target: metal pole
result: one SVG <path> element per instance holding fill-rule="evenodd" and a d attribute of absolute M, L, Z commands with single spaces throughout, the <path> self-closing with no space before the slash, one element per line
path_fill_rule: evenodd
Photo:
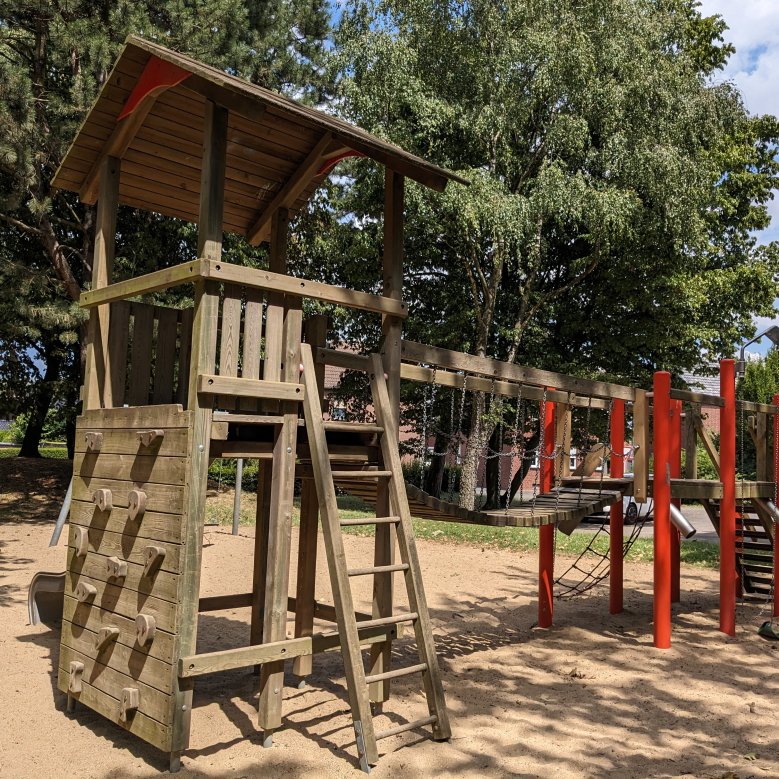
<path fill-rule="evenodd" d="M 681 477 L 681 432 L 682 400 L 671 400 L 671 440 L 670 463 L 670 479 L 677 479 Z M 671 603 L 680 603 L 680 536 L 676 526 L 672 524 L 670 533 L 671 547 Z M 681 499 L 674 499 L 671 504 L 681 513 Z"/>
<path fill-rule="evenodd" d="M 552 627 L 553 619 L 554 550 L 555 533 L 556 529 L 554 524 L 548 524 L 540 527 L 539 564 L 538 625 L 542 628 Z M 544 427 L 544 450 L 541 454 L 539 465 L 541 469 L 541 493 L 550 492 L 553 486 L 555 460 L 551 458 L 555 450 L 555 424 L 554 403 L 547 401 L 541 403 L 541 416 Z"/>
<path fill-rule="evenodd" d="M 57 545 L 65 522 L 68 515 L 72 499 L 73 484 L 73 480 L 71 477 L 62 506 L 57 519 L 55 525 L 50 541 L 49 546 L 53 547 Z"/>
<path fill-rule="evenodd" d="M 655 648 L 669 648 L 671 644 L 671 544 L 670 509 L 671 500 L 670 479 L 670 460 L 671 430 L 670 407 L 670 373 L 663 371 L 654 373 L 653 392 L 654 414 L 653 420 L 654 440 L 654 470 L 653 487 L 654 509 L 654 644 Z"/>
<path fill-rule="evenodd" d="M 609 612 L 614 615 L 623 612 L 623 571 L 624 527 L 623 504 L 621 499 L 611 506 L 609 522 L 609 554 L 610 558 L 609 577 Z M 611 449 L 610 464 L 610 478 L 622 478 L 624 474 L 624 459 L 625 405 L 623 400 L 614 399 L 612 409 L 610 445 Z"/>
<path fill-rule="evenodd" d="M 736 419 L 735 396 L 735 361 L 731 359 L 720 360 L 720 393 L 725 405 L 720 412 L 720 477 L 723 487 L 723 496 L 720 506 L 720 630 L 730 636 L 735 636 L 735 621 L 737 580 L 735 544 L 736 538 L 736 500 L 735 496 L 736 476 Z"/>
<path fill-rule="evenodd" d="M 234 497 L 233 518 L 232 535 L 238 535 L 240 516 L 241 495 L 243 468 L 243 459 L 238 459 L 236 469 L 235 492 Z"/>

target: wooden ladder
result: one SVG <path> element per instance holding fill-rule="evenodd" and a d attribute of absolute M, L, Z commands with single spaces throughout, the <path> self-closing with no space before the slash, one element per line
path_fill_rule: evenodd
<path fill-rule="evenodd" d="M 314 478 L 317 492 L 348 692 L 361 768 L 367 772 L 378 760 L 377 743 L 380 739 L 431 724 L 434 740 L 447 740 L 451 734 L 427 605 L 424 593 L 401 466 L 395 423 L 380 356 L 371 356 L 371 386 L 385 470 L 349 471 L 349 478 L 386 479 L 394 516 L 344 520 L 340 518 L 326 438 L 326 430 L 317 388 L 311 347 L 307 344 L 302 344 L 303 382 L 305 386 L 304 411 Z M 414 627 L 419 663 L 367 676 L 364 670 L 358 629 L 350 583 L 352 577 L 392 573 L 403 571 L 410 611 L 359 622 L 359 629 L 412 623 Z M 374 728 L 368 685 L 413 674 L 421 674 L 429 714 L 417 720 L 381 731 Z M 342 531 L 343 526 L 387 524 L 396 527 L 400 563 L 356 568 L 347 566 Z"/>

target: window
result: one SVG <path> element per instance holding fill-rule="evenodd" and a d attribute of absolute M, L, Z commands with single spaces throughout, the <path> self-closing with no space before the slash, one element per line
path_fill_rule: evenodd
<path fill-rule="evenodd" d="M 345 406 L 340 405 L 336 406 L 333 406 L 330 414 L 332 421 L 344 421 L 346 417 L 346 411 Z"/>

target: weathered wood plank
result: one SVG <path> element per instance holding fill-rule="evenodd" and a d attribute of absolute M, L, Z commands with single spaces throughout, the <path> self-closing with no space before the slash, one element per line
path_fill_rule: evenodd
<path fill-rule="evenodd" d="M 140 406 L 148 406 L 149 401 L 152 359 L 153 329 L 154 324 L 153 307 L 142 304 L 132 304 L 131 309 L 133 320 L 129 401 L 131 405 Z"/>
<path fill-rule="evenodd" d="M 134 621 L 139 613 L 147 613 L 154 617 L 159 629 L 171 633 L 176 633 L 176 610 L 174 604 L 152 596 L 146 597 L 110 584 L 84 576 L 80 576 L 77 581 L 83 581 L 96 587 L 97 593 L 92 600 L 80 602 L 76 612 L 76 622 L 83 624 L 85 614 L 92 608 L 108 611 Z M 75 598 L 74 587 L 70 577 L 66 577 L 65 592 L 66 597 Z"/>
<path fill-rule="evenodd" d="M 103 439 L 99 452 L 100 456 L 112 454 L 154 456 L 180 456 L 187 453 L 189 442 L 189 432 L 187 428 L 174 428 L 167 430 L 163 428 L 157 428 L 154 424 L 150 423 L 147 428 L 92 428 L 80 424 L 75 443 L 75 452 L 80 453 L 86 453 L 85 433 L 92 431 L 98 431 L 102 433 Z M 150 446 L 144 446 L 139 439 L 139 434 L 145 430 L 164 429 L 164 437 L 156 439 Z"/>
<path fill-rule="evenodd" d="M 62 631 L 68 634 L 68 645 L 73 646 L 73 640 L 83 634 L 85 629 L 96 635 L 102 627 L 111 626 L 118 627 L 120 631 L 117 642 L 140 654 L 144 654 L 168 664 L 173 663 L 175 656 L 174 646 L 175 638 L 171 633 L 158 628 L 151 644 L 141 647 L 136 640 L 135 620 L 101 609 L 97 606 L 88 606 L 71 597 L 65 597 L 64 602 Z M 140 659 L 136 662 L 140 665 Z"/>
<path fill-rule="evenodd" d="M 144 669 L 139 673 L 132 675 L 116 669 L 111 665 L 119 659 L 114 660 L 113 654 L 102 653 L 97 659 L 91 654 L 66 645 L 61 648 L 59 660 L 59 669 L 68 673 L 70 661 L 78 661 L 84 664 L 82 680 L 110 696 L 120 695 L 123 688 L 134 687 L 139 690 L 139 706 L 137 711 L 163 724 L 169 724 L 172 718 L 172 698 L 169 694 L 146 682 L 150 675 L 148 670 Z M 172 668 L 167 666 L 167 675 L 172 676 Z M 153 675 L 154 680 L 159 683 L 159 678 Z M 107 663 L 99 662 L 107 659 Z"/>
<path fill-rule="evenodd" d="M 171 404 L 174 399 L 173 389 L 176 357 L 178 310 L 165 307 L 156 307 L 157 321 L 157 336 L 154 371 L 154 382 L 152 398 L 154 404 Z"/>
<path fill-rule="evenodd" d="M 119 722 L 119 700 L 106 694 L 87 683 L 83 683 L 81 693 L 74 696 L 81 703 L 128 731 L 163 751 L 171 751 L 171 728 L 139 712 L 125 723 Z M 62 669 L 58 670 L 58 688 L 67 694 L 69 678 L 69 674 Z"/>
<path fill-rule="evenodd" d="M 74 458 L 74 472 L 85 479 L 94 477 L 111 478 L 136 482 L 163 484 L 184 484 L 187 457 L 140 455 L 136 456 L 130 455 L 77 452 Z"/>
<path fill-rule="evenodd" d="M 125 403 L 128 357 L 130 304 L 125 301 L 117 301 L 110 306 L 109 342 L 108 346 L 109 370 L 112 388 L 111 397 L 112 405 L 120 407 Z"/>
<path fill-rule="evenodd" d="M 147 494 L 147 511 L 174 515 L 180 518 L 183 509 L 184 493 L 184 486 L 161 484 L 151 484 L 146 482 L 88 477 L 74 474 L 73 481 L 73 500 L 93 504 L 93 493 L 99 489 L 110 489 L 112 493 L 112 500 L 115 511 L 117 507 L 126 509 L 128 505 L 128 493 L 132 490 L 144 490 Z"/>
<path fill-rule="evenodd" d="M 154 428 L 187 428 L 191 422 L 191 412 L 184 411 L 181 404 L 170 404 L 141 408 L 120 408 L 85 411 L 77 419 L 77 426 L 101 430 L 110 428 L 141 429 L 145 427 Z"/>
<path fill-rule="evenodd" d="M 118 556 L 122 559 L 144 566 L 146 562 L 145 551 L 151 545 L 165 549 L 165 556 L 159 569 L 175 574 L 179 572 L 180 558 L 182 551 L 180 545 L 156 540 L 153 544 L 148 539 L 107 531 L 102 531 L 97 527 L 92 526 L 88 528 L 89 551 L 108 556 Z M 75 527 L 70 527 L 68 537 L 68 545 L 73 548 L 78 548 L 75 539 Z"/>
<path fill-rule="evenodd" d="M 130 519 L 126 508 L 114 506 L 111 511 L 100 511 L 93 503 L 75 500 L 71 504 L 69 520 L 70 524 L 94 528 L 97 533 L 108 531 L 120 534 L 128 534 L 151 541 L 161 541 L 175 543 L 181 543 L 181 521 L 177 519 L 176 515 L 159 513 L 147 509 L 139 519 Z"/>
<path fill-rule="evenodd" d="M 642 503 L 646 502 L 648 495 L 649 467 L 650 456 L 649 449 L 649 411 L 646 390 L 636 389 L 633 407 L 633 438 L 634 454 L 633 468 L 634 472 L 633 493 L 636 503 Z"/>
<path fill-rule="evenodd" d="M 291 382 L 282 382 L 263 380 L 255 380 L 240 378 L 230 378 L 205 374 L 201 374 L 198 378 L 198 392 L 203 394 L 218 395 L 229 395 L 240 397 L 292 401 L 302 401 L 304 393 L 303 385 Z"/>
<path fill-rule="evenodd" d="M 143 575 L 144 565 L 127 560 L 127 577 L 114 578 L 109 575 L 107 564 L 109 556 L 93 552 L 83 557 L 78 557 L 74 548 L 69 547 L 67 557 L 68 575 L 75 585 L 81 575 L 136 592 L 144 596 L 152 595 L 157 598 L 169 601 L 174 604 L 178 602 L 178 574 L 161 570 L 156 572 L 153 577 Z"/>

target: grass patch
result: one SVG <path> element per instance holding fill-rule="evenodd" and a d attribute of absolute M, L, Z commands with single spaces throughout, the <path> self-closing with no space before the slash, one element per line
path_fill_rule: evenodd
<path fill-rule="evenodd" d="M 536 528 L 500 528 L 415 519 L 413 525 L 416 538 L 438 542 L 463 544 L 519 552 L 536 552 L 539 545 L 539 534 Z M 719 563 L 719 545 L 700 542 L 684 542 L 681 547 L 681 561 L 690 565 L 717 569 Z M 228 526 L 232 524 L 234 493 L 230 490 L 208 499 L 206 511 L 208 521 Z M 570 536 L 558 533 L 556 540 L 556 552 L 562 555 L 577 556 L 585 550 L 592 538 L 591 533 L 577 532 Z M 354 519 L 374 516 L 370 508 L 358 498 L 348 495 L 342 495 L 337 498 L 342 519 Z M 626 558 L 628 562 L 653 562 L 653 539 L 638 539 L 632 546 Z M 255 525 L 256 496 L 250 492 L 242 495 L 240 526 L 251 526 Z M 374 536 L 374 526 L 345 527 L 343 533 L 365 537 Z M 595 541 L 593 548 L 603 554 L 608 552 L 608 536 L 601 534 Z M 300 500 L 296 498 L 293 515 L 293 525 L 299 525 Z"/>
<path fill-rule="evenodd" d="M 42 447 L 39 448 L 42 458 L 68 460 L 66 447 Z M 0 447 L 0 458 L 10 458 L 17 457 L 20 451 L 20 447 Z"/>

